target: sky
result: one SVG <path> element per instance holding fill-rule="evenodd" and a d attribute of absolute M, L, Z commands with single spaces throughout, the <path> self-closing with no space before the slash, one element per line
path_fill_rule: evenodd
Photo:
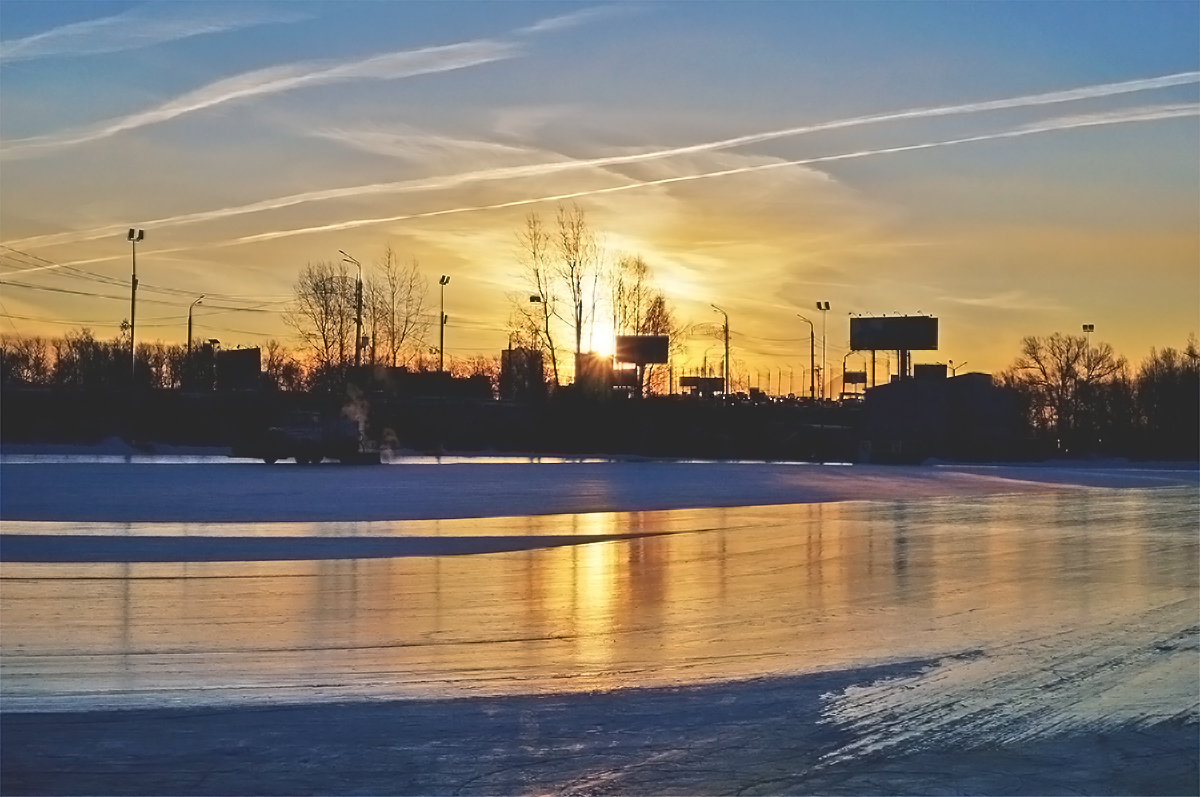
<path fill-rule="evenodd" d="M 282 317 L 301 268 L 349 253 L 369 270 L 389 245 L 405 260 L 416 259 L 430 284 L 428 304 L 436 319 L 439 276 L 445 275 L 446 356 L 493 355 L 507 345 L 513 302 L 528 301 L 516 235 L 532 212 L 551 224 L 560 204 L 577 202 L 600 239 L 606 260 L 641 254 L 684 326 L 678 373 L 716 366 L 723 352 L 720 307 L 728 314 L 733 371 L 754 383 L 799 392 L 808 382 L 810 325 L 830 376 L 865 366 L 864 355 L 848 353 L 851 316 L 929 314 L 939 318 L 939 348 L 913 357 L 991 373 L 1011 365 L 1025 335 L 1080 334 L 1085 323 L 1136 367 L 1153 348 L 1182 347 L 1200 328 L 1200 3 L 1190 2 L 361 2 L 5 2 L 0 3 L 0 335 L 60 335 L 83 326 L 111 338 L 129 313 L 130 227 L 146 230 L 138 249 L 138 339 L 184 342 L 192 300 L 196 339 L 218 338 L 226 347 L 295 339 Z M 600 322 L 583 336 L 601 351 L 612 331 Z"/>

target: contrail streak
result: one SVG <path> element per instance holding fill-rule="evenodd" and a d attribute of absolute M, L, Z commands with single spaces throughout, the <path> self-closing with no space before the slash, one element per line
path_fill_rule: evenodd
<path fill-rule="evenodd" d="M 1033 134 L 1115 124 L 1154 121 L 1200 115 L 1200 103 L 1157 107 L 1129 112 L 1065 118 L 1025 126 L 1011 130 L 959 138 L 786 161 L 779 161 L 688 175 L 684 175 L 612 186 L 490 204 L 452 208 L 420 213 L 348 221 L 289 230 L 283 230 L 242 237 L 218 244 L 224 246 L 261 242 L 299 235 L 330 231 L 338 231 L 385 223 L 523 206 L 620 192 L 656 186 L 744 174 L 788 167 L 828 163 L 874 156 L 916 151 L 969 143 L 1020 137 Z"/>
<path fill-rule="evenodd" d="M 130 50 L 202 35 L 241 29 L 249 26 L 300 21 L 309 16 L 301 9 L 283 7 L 282 3 L 258 8 L 245 3 L 230 4 L 205 4 L 170 3 L 144 5 L 115 15 L 63 25 L 43 32 L 0 43 L 0 62 L 4 62 L 66 55 L 73 56 Z"/>
<path fill-rule="evenodd" d="M 572 170 L 613 166 L 727 149 L 798 135 L 881 123 L 1050 105 L 1159 89 L 1200 82 L 1200 70 L 1173 74 L 979 102 L 919 108 L 887 113 L 861 116 L 750 134 L 703 143 L 637 153 L 480 170 L 429 179 L 388 182 L 306 192 L 225 208 L 147 220 L 143 224 L 159 227 L 207 222 L 240 215 L 281 209 L 301 204 L 380 194 L 444 190 L 476 182 L 541 177 Z M 30 237 L 10 242 L 17 247 L 44 246 L 97 239 L 112 235 L 117 227 L 102 227 L 89 230 Z"/>
<path fill-rule="evenodd" d="M 292 64 L 252 71 L 221 80 L 187 93 L 157 107 L 70 132 L 15 140 L 0 149 L 0 157 L 12 157 L 43 149 L 70 146 L 102 139 L 127 131 L 170 120 L 183 115 L 232 101 L 289 91 L 304 87 L 358 79 L 396 79 L 460 69 L 512 57 L 519 49 L 513 44 L 484 40 L 384 54 L 357 61 L 332 65 Z"/>

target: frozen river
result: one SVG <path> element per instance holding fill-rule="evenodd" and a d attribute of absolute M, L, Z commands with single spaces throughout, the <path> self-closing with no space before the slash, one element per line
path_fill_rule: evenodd
<path fill-rule="evenodd" d="M 6 791 L 108 790 L 92 763 L 61 751 L 81 739 L 130 739 L 100 768 L 127 782 L 158 761 L 157 791 L 234 792 L 273 771 L 296 791 L 296 761 L 337 752 L 343 765 L 321 770 L 317 791 L 447 792 L 578 791 L 921 791 L 939 783 L 962 792 L 1194 792 L 1200 712 L 1198 500 L 1195 470 L 907 469 L 659 463 L 464 464 L 455 467 L 289 468 L 208 463 L 19 462 L 3 464 L 0 679 Z M 178 781 L 238 739 L 256 749 L 263 734 L 278 741 L 273 753 L 241 751 L 226 780 Z M 367 727 L 392 741 L 389 753 L 308 741 L 328 721 L 352 737 Z M 419 762 L 407 777 L 379 763 L 378 755 Z M 383 520 L 389 506 L 446 517 Z M 448 738 L 475 739 L 447 752 L 455 764 L 430 752 Z M 149 729 L 194 731 L 152 757 L 166 735 Z M 273 716 L 288 718 L 240 736 L 232 730 Z M 504 732 L 480 730 L 499 717 L 516 724 Z M 1148 754 L 1163 762 L 1153 773 L 1136 762 Z M 598 511 L 558 512 L 573 501 Z M 120 502 L 108 496 L 134 475 Z M 314 499 L 320 477 L 334 482 Z M 264 522 L 267 511 L 291 519 Z"/>

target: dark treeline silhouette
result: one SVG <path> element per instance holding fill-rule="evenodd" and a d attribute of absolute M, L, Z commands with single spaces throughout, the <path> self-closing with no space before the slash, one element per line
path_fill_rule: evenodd
<path fill-rule="evenodd" d="M 128 333 L 107 341 L 96 339 L 91 330 L 84 328 L 66 333 L 62 338 L 0 336 L 0 386 L 6 388 L 29 387 L 52 387 L 85 390 L 150 389 L 154 390 L 213 389 L 214 341 L 194 341 L 190 357 L 187 345 L 156 342 L 138 342 L 136 364 L 131 366 Z M 327 362 L 292 349 L 273 339 L 260 348 L 263 388 L 291 392 L 326 392 L 343 389 L 353 365 L 349 359 Z M 494 383 L 498 380 L 499 357 L 477 356 L 448 358 L 447 371 L 456 376 L 484 375 Z M 437 363 L 436 354 L 421 351 L 411 357 L 407 369 L 421 373 L 435 370 Z"/>
<path fill-rule="evenodd" d="M 1154 350 L 1132 375 L 1125 359 L 1117 355 L 1108 343 L 1090 344 L 1086 337 L 1056 333 L 1048 337 L 1025 337 L 1020 354 L 1012 366 L 999 375 L 999 383 L 1014 390 L 1021 400 L 1029 430 L 1048 453 L 1072 456 L 1114 455 L 1143 457 L 1200 458 L 1200 353 L 1194 338 L 1181 350 L 1170 348 Z"/>
<path fill-rule="evenodd" d="M 643 399 L 594 396 L 568 386 L 527 401 L 497 401 L 498 359 L 480 356 L 449 361 L 449 374 L 433 373 L 434 356 L 418 355 L 410 368 L 396 368 L 386 384 L 364 379 L 346 366 L 309 365 L 274 340 L 261 350 L 262 380 L 253 390 L 221 391 L 205 369 L 213 354 L 203 343 L 193 345 L 191 361 L 183 344 L 139 343 L 137 370 L 131 374 L 127 335 L 101 342 L 85 328 L 58 338 L 0 338 L 0 438 L 7 442 L 94 442 L 116 435 L 133 442 L 226 446 L 282 411 L 302 407 L 341 412 L 352 399 L 359 406 L 368 438 L 385 446 L 418 451 L 499 451 L 815 459 L 886 459 L 881 443 L 900 440 L 898 462 L 937 456 L 972 459 L 1112 456 L 1183 459 L 1200 459 L 1200 353 L 1195 342 L 1155 351 L 1134 371 L 1106 345 L 1064 335 L 1026 338 L 1014 365 L 993 379 L 973 374 L 969 389 L 950 389 L 966 377 L 944 380 L 948 389 L 913 383 L 913 390 L 869 390 L 865 408 L 856 404 L 741 402 L 671 396 Z"/>

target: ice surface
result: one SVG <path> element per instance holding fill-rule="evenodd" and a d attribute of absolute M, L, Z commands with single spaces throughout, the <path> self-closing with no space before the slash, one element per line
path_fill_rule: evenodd
<path fill-rule="evenodd" d="M 736 792 L 1188 793 L 1197 785 L 1200 592 L 1196 470 L 1123 466 L 862 468 L 785 464 L 648 462 L 397 465 L 375 468 L 268 466 L 213 461 L 168 467 L 152 463 L 2 463 L 0 710 L 3 792 L 155 792 L 593 793 Z"/>

